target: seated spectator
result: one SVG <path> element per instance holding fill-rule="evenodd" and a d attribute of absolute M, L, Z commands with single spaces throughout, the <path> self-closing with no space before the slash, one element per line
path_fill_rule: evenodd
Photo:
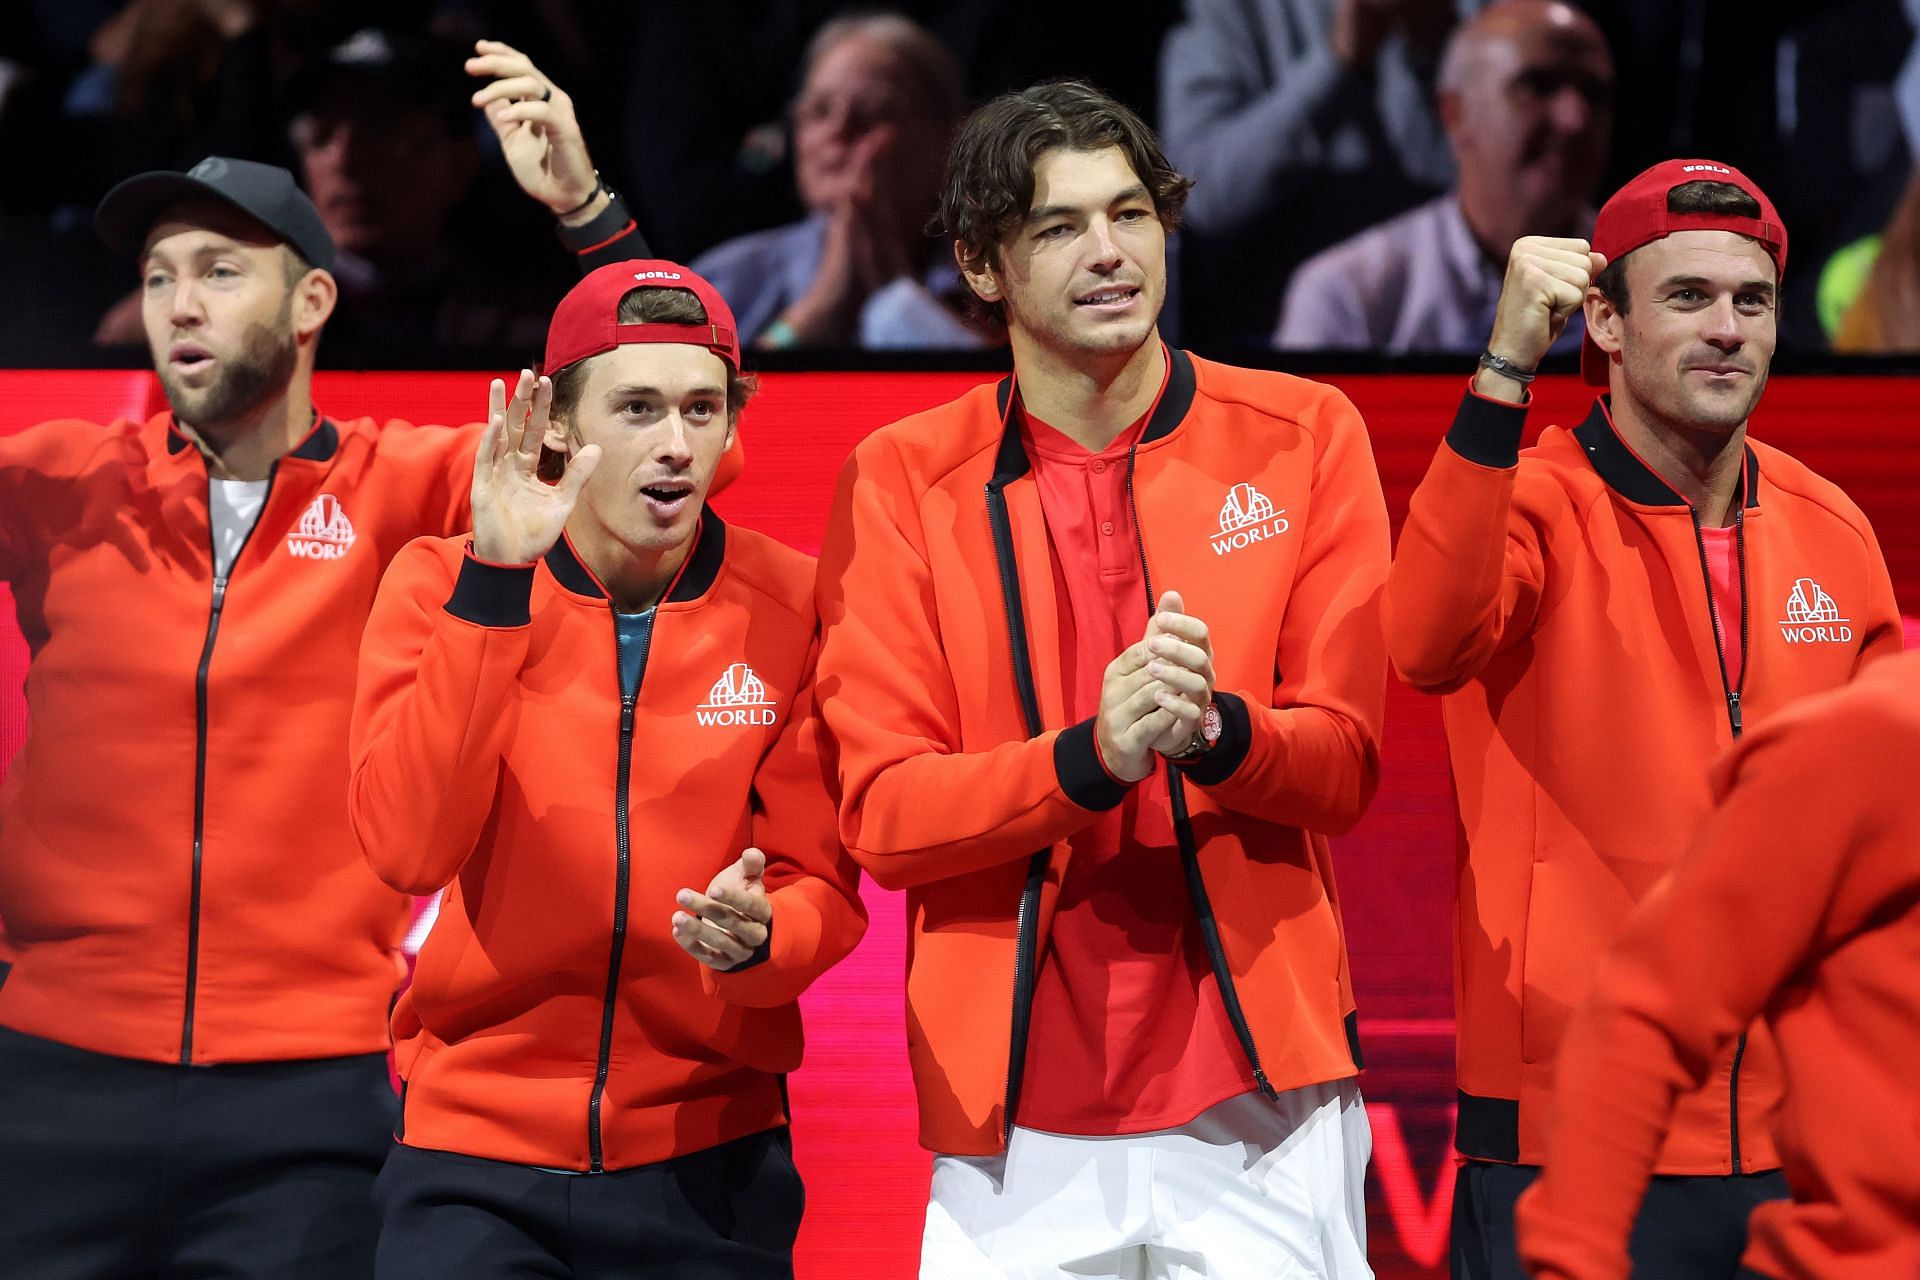
<path fill-rule="evenodd" d="M 793 107 L 795 170 L 799 195 L 810 212 L 806 219 L 724 242 L 691 264 L 733 304 L 744 341 L 757 346 L 972 347 L 990 340 L 964 318 L 966 291 L 945 242 L 928 235 L 949 139 L 966 108 L 958 64 L 938 40 L 903 16 L 883 14 L 835 19 L 823 26 L 806 50 L 804 84 Z"/>
<path fill-rule="evenodd" d="M 1274 341 L 1279 348 L 1476 353 L 1491 328 L 1510 248 L 1523 235 L 1586 236 L 1592 224 L 1591 196 L 1608 154 L 1613 80 L 1612 60 L 1600 31 L 1589 19 L 1560 0 L 1501 0 L 1456 30 L 1443 57 L 1438 105 L 1459 170 L 1453 191 L 1327 249 L 1301 265 L 1288 288 Z M 1584 318 L 1577 312 L 1551 350 L 1575 352 L 1584 336 Z"/>
<path fill-rule="evenodd" d="M 557 258 L 525 264 L 524 255 L 503 255 L 490 243 L 468 243 L 458 223 L 474 191 L 479 165 L 475 134 L 478 118 L 468 103 L 463 50 L 434 41 L 368 28 L 336 47 L 294 82 L 292 133 L 304 185 L 339 247 L 340 324 L 327 335 L 336 359 L 352 360 L 404 349 L 442 355 L 464 349 L 488 352 L 539 349 L 554 299 L 564 289 L 566 273 Z"/>
<path fill-rule="evenodd" d="M 340 366 L 458 358 L 463 351 L 480 358 L 537 350 L 544 339 L 546 318 L 570 275 L 563 257 L 498 252 L 499 243 L 522 238 L 527 228 L 500 226 L 475 189 L 481 165 L 475 136 L 482 120 L 469 104 L 463 50 L 423 37 L 369 27 L 337 45 L 295 74 L 285 96 L 292 115 L 288 128 L 301 181 L 339 250 L 335 269 L 342 305 L 327 335 L 330 363 Z M 143 341 L 136 293 L 107 313 L 95 340 L 109 346 Z"/>
<path fill-rule="evenodd" d="M 1195 181 L 1181 232 L 1181 290 L 1196 302 L 1182 311 L 1182 338 L 1196 344 L 1265 344 L 1271 336 L 1277 302 L 1292 267 L 1359 228 L 1395 215 L 1447 189 L 1454 168 L 1433 102 L 1438 55 L 1460 7 L 1479 7 L 1470 0 L 1186 0 L 1187 20 L 1168 35 L 1161 61 L 1161 129 L 1171 161 Z"/>

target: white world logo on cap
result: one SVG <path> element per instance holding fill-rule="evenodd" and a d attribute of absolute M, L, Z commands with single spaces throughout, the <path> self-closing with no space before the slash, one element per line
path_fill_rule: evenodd
<path fill-rule="evenodd" d="M 208 157 L 197 164 L 188 172 L 188 176 L 207 181 L 216 180 L 226 175 L 228 171 L 227 161 L 219 157 Z"/>
<path fill-rule="evenodd" d="M 650 270 L 635 273 L 633 278 L 638 281 L 642 281 L 650 279 L 672 279 L 677 280 L 682 278 L 681 273 L 671 271 Z"/>

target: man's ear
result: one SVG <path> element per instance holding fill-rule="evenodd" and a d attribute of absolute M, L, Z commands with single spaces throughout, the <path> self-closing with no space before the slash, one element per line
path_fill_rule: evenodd
<path fill-rule="evenodd" d="M 296 337 L 306 339 L 318 334 L 330 317 L 337 304 L 339 292 L 337 282 L 330 272 L 318 267 L 310 270 L 293 285 L 292 321 Z"/>
<path fill-rule="evenodd" d="M 1612 300 L 1597 287 L 1589 286 L 1583 304 L 1588 334 L 1603 353 L 1611 358 L 1623 349 L 1624 317 Z"/>
<path fill-rule="evenodd" d="M 987 253 L 976 260 L 969 257 L 963 245 L 957 239 L 952 246 L 956 264 L 969 287 L 981 300 L 991 303 L 1003 301 L 1002 284 L 996 267 Z"/>

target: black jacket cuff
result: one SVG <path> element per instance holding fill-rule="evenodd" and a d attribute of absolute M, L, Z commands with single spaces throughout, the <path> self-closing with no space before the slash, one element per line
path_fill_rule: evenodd
<path fill-rule="evenodd" d="M 563 246 L 578 258 L 583 273 L 609 262 L 648 257 L 651 249 L 640 233 L 623 198 L 614 193 L 607 207 L 587 223 L 576 226 L 556 225 L 556 233 Z"/>
<path fill-rule="evenodd" d="M 767 931 L 766 938 L 747 958 L 720 972 L 731 973 L 738 973 L 755 967 L 764 963 L 770 958 L 773 922 L 770 917 L 766 925 Z"/>
<path fill-rule="evenodd" d="M 1084 809 L 1102 811 L 1117 807 L 1128 793 L 1128 785 L 1112 777 L 1101 762 L 1094 736 L 1094 720 L 1089 718 L 1062 731 L 1055 739 L 1053 753 L 1056 772 L 1061 787 L 1069 799 Z"/>
<path fill-rule="evenodd" d="M 1243 699 L 1231 692 L 1215 691 L 1212 701 L 1221 715 L 1221 736 L 1214 746 L 1190 764 L 1176 764 L 1186 778 L 1199 785 L 1213 785 L 1226 781 L 1236 772 L 1245 759 L 1251 747 L 1251 730 L 1250 713 Z"/>
<path fill-rule="evenodd" d="M 530 598 L 535 566 L 500 566 L 481 561 L 468 554 L 463 560 L 452 594 L 444 607 L 450 615 L 480 626 L 502 628 L 525 626 L 530 622 Z"/>
<path fill-rule="evenodd" d="M 1489 467 L 1510 468 L 1517 465 L 1521 438 L 1529 406 L 1503 403 L 1479 396 L 1469 390 L 1464 397 L 1446 438 L 1449 446 L 1464 459 Z"/>

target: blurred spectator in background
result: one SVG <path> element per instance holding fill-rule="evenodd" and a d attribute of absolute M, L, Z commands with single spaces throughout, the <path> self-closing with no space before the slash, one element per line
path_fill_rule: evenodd
<path fill-rule="evenodd" d="M 1439 73 L 1438 109 L 1459 170 L 1453 191 L 1321 252 L 1298 268 L 1288 289 L 1274 341 L 1279 348 L 1478 353 L 1491 329 L 1512 243 L 1525 235 L 1585 238 L 1594 218 L 1589 201 L 1608 155 L 1613 83 L 1613 62 L 1599 29 L 1590 19 L 1560 0 L 1501 0 L 1458 27 L 1448 42 Z M 1583 316 L 1574 317 L 1551 349 L 1575 352 L 1584 336 Z"/>
<path fill-rule="evenodd" d="M 493 228 L 462 225 L 461 214 L 472 198 L 479 163 L 475 131 L 480 119 L 469 104 L 463 50 L 438 41 L 368 28 L 335 48 L 294 82 L 292 133 L 303 181 L 340 249 L 335 273 L 342 290 L 341 322 L 328 334 L 337 358 L 423 344 L 445 353 L 465 348 L 538 350 L 544 341 L 547 316 L 568 281 L 555 256 L 503 252 Z"/>
<path fill-rule="evenodd" d="M 1294 265 L 1359 228 L 1381 221 L 1449 188 L 1454 166 L 1434 103 L 1439 54 L 1458 12 L 1478 9 L 1474 0 L 1188 0 L 1186 21 L 1170 33 L 1162 52 L 1161 129 L 1172 162 L 1196 182 L 1186 213 L 1180 260 L 1183 338 L 1199 345 L 1268 343 L 1285 278 Z"/>
<path fill-rule="evenodd" d="M 468 351 L 538 350 L 554 300 L 564 291 L 568 273 L 559 257 L 500 252 L 501 229 L 469 214 L 480 164 L 475 135 L 481 119 L 469 104 L 463 50 L 428 37 L 367 27 L 321 55 L 294 75 L 284 98 L 293 115 L 288 130 L 301 180 L 338 247 L 337 276 L 342 304 L 327 336 L 330 364 L 379 363 L 398 350 L 440 360 Z M 137 295 L 116 307 L 103 322 L 95 339 L 108 345 L 142 341 Z"/>
<path fill-rule="evenodd" d="M 807 49 L 803 85 L 792 109 L 795 181 L 807 218 L 720 244 L 691 264 L 733 304 L 744 342 L 760 346 L 963 347 L 984 345 L 986 336 L 963 319 L 966 292 L 945 242 L 928 234 L 950 137 L 967 108 L 959 67 L 946 47 L 920 26 L 895 13 L 836 18 L 821 28 Z"/>
<path fill-rule="evenodd" d="M 1910 163 L 1903 193 L 1883 231 L 1841 250 L 1828 265 L 1820 282 L 1822 311 L 1836 351 L 1849 354 L 1896 354 L 1920 352 L 1920 0 L 1906 0 L 1906 15 L 1918 34 L 1895 83 L 1897 110 Z"/>

